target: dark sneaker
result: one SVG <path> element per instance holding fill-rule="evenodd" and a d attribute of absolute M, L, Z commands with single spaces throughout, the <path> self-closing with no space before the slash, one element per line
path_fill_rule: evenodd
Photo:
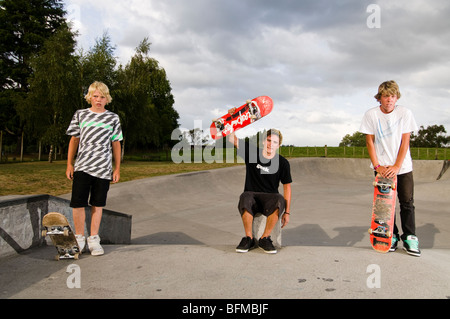
<path fill-rule="evenodd" d="M 275 247 L 274 247 L 271 239 L 269 235 L 268 237 L 261 238 L 259 241 L 259 247 L 264 250 L 264 252 L 268 253 L 273 254 L 277 253 L 277 251 Z"/>
<path fill-rule="evenodd" d="M 241 241 L 237 247 L 236 248 L 236 252 L 245 253 L 249 251 L 251 249 L 255 247 L 255 241 L 254 239 L 247 236 L 248 237 L 243 237 Z"/>
<path fill-rule="evenodd" d="M 406 239 L 404 241 L 403 239 L 404 249 L 408 254 L 419 257 L 421 256 L 421 252 L 419 248 L 419 242 L 417 237 L 413 235 L 408 235 Z"/>
<path fill-rule="evenodd" d="M 399 238 L 398 234 L 397 234 L 393 236 L 392 241 L 391 248 L 390 246 L 389 252 L 393 252 L 397 250 L 398 242 L 399 242 Z"/>

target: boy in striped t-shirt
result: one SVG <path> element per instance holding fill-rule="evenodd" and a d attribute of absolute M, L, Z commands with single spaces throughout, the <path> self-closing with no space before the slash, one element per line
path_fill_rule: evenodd
<path fill-rule="evenodd" d="M 106 204 L 107 193 L 109 189 L 110 181 L 117 183 L 120 178 L 120 167 L 121 147 L 120 142 L 123 138 L 119 118 L 117 114 L 105 109 L 106 105 L 112 101 L 108 87 L 103 83 L 94 81 L 89 88 L 88 93 L 85 97 L 86 101 L 91 104 L 90 108 L 77 110 L 74 115 L 66 133 L 72 137 L 69 144 L 66 177 L 73 181 L 72 194 L 70 205 L 73 209 L 73 215 L 76 237 L 82 251 L 86 241 L 84 234 L 85 216 L 85 208 L 88 204 L 89 193 L 90 193 L 91 217 L 91 223 L 90 236 L 86 239 L 92 255 L 102 255 L 104 251 L 100 244 L 99 230 L 103 208 Z M 74 167 L 73 160 L 78 147 L 78 152 Z M 115 165 L 114 172 L 112 168 L 113 156 Z"/>

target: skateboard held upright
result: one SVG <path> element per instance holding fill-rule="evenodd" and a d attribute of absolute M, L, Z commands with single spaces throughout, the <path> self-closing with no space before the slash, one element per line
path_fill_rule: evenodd
<path fill-rule="evenodd" d="M 60 213 L 54 212 L 50 212 L 43 217 L 42 223 L 44 228 L 42 231 L 42 235 L 44 238 L 47 234 L 50 237 L 53 243 L 56 248 L 58 253 L 55 257 L 56 260 L 65 259 L 78 259 L 81 252 L 73 232 L 66 217 Z"/>
<path fill-rule="evenodd" d="M 369 232 L 371 245 L 376 251 L 384 253 L 388 252 L 391 247 L 394 227 L 395 209 L 397 188 L 396 190 L 397 182 L 397 176 L 391 179 L 382 177 L 378 174 L 373 182 L 374 190 L 374 195 L 372 212 L 371 225 Z"/>
<path fill-rule="evenodd" d="M 210 129 L 211 137 L 216 140 L 226 136 L 256 121 L 270 113 L 273 107 L 273 102 L 271 98 L 267 96 L 261 96 L 248 101 L 243 105 L 237 108 L 234 114 L 230 114 L 228 113 L 219 118 L 213 120 Z"/>

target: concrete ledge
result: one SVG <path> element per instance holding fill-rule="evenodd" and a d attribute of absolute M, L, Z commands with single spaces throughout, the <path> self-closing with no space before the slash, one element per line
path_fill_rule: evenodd
<path fill-rule="evenodd" d="M 0 258 L 16 253 L 20 253 L 32 247 L 43 245 L 47 242 L 41 235 L 43 216 L 49 212 L 58 212 L 66 216 L 73 228 L 72 209 L 68 206 L 71 201 L 48 195 L 35 195 L 33 196 L 20 196 L 0 200 Z M 103 213 L 101 226 L 99 232 L 102 244 L 130 244 L 131 240 L 131 222 L 132 216 L 104 209 Z M 90 227 L 90 207 L 86 208 L 86 222 L 87 224 L 85 234 Z"/>
<path fill-rule="evenodd" d="M 259 240 L 264 232 L 266 223 L 267 217 L 259 213 L 257 213 L 254 217 L 253 221 L 252 230 L 253 237 L 257 240 Z M 278 248 L 281 248 L 282 244 L 281 235 L 281 217 L 280 217 L 274 228 L 271 233 L 271 238 L 273 242 L 273 245 Z"/>

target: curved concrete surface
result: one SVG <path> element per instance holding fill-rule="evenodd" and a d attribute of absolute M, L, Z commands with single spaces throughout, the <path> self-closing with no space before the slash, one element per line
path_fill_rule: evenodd
<path fill-rule="evenodd" d="M 367 232 L 371 215 L 373 174 L 366 159 L 299 158 L 290 160 L 293 179 L 293 197 L 290 223 L 282 232 L 282 247 L 276 255 L 269 255 L 255 249 L 243 255 L 233 251 L 243 235 L 243 229 L 237 209 L 238 198 L 243 188 L 245 167 L 241 166 L 201 172 L 151 178 L 112 185 L 109 195 L 107 208 L 132 215 L 132 245 L 106 245 L 104 257 L 95 257 L 85 254 L 77 261 L 55 262 L 51 260 L 55 250 L 52 246 L 33 249 L 26 253 L 0 261 L 1 298 L 188 298 L 448 298 L 450 294 L 450 250 L 449 214 L 450 172 L 437 181 L 443 161 L 414 161 L 416 222 L 422 257 L 408 256 L 400 247 L 395 253 L 381 254 L 371 249 Z M 71 274 L 65 272 L 70 264 L 77 264 L 81 270 L 81 289 L 68 289 L 66 282 Z"/>

